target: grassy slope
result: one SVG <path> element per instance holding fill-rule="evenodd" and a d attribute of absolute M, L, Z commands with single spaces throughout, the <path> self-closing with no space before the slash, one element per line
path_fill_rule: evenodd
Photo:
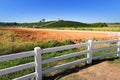
<path fill-rule="evenodd" d="M 64 28 L 67 27 L 65 28 L 70 27 L 87 27 L 85 26 L 89 27 L 92 25 L 84 23 L 83 23 L 72 21 L 48 21 L 50 22 L 46 22 L 32 23 L 23 23 L 18 25 L 21 26 L 26 27 L 30 27 L 43 28 Z"/>
<path fill-rule="evenodd" d="M 98 31 L 120 31 L 120 24 L 108 24 L 108 26 L 100 26 L 104 24 L 103 22 L 103 24 L 101 23 L 90 24 L 78 22 L 72 21 L 50 21 L 52 22 L 39 23 L 34 23 L 34 26 L 37 28 L 50 28 L 54 29 L 69 30 L 83 30 Z M 33 24 L 31 23 L 27 25 L 29 26 L 28 27 L 31 25 L 32 28 L 33 26 Z M 50 24 L 49 23 L 53 22 L 54 23 Z M 49 25 L 46 25 L 47 24 Z"/>
<path fill-rule="evenodd" d="M 16 26 L 30 27 L 33 27 L 42 28 L 40 27 L 45 28 L 53 28 L 66 27 L 84 27 L 88 26 L 89 28 L 90 24 L 83 23 L 79 22 L 71 21 L 51 21 L 47 22 L 42 22 L 28 23 L 19 23 L 15 25 L 13 24 L 7 26 Z M 6 26 L 8 25 L 7 24 L 5 25 L 4 23 L 3 26 Z M 0 25 L 1 27 L 2 25 L 3 24 Z M 50 25 L 50 23 L 51 23 L 51 24 Z"/>
<path fill-rule="evenodd" d="M 51 28 L 55 28 L 66 27 L 82 27 L 91 26 L 89 24 L 83 23 L 72 21 L 57 21 L 57 22 L 43 27 Z"/>
<path fill-rule="evenodd" d="M 83 30 L 98 31 L 120 31 L 120 24 L 108 24 L 108 26 L 102 26 L 105 24 L 103 23 L 104 24 L 100 23 L 96 23 L 90 24 L 78 22 L 72 21 L 64 21 L 60 20 L 62 21 L 56 21 L 42 22 L 27 23 L 18 23 L 14 24 L 16 23 L 7 24 L 3 23 L 5 24 L 0 24 L 0 27 L 25 27 L 34 28 L 32 27 L 37 28 L 50 28 L 55 29 L 70 30 Z"/>

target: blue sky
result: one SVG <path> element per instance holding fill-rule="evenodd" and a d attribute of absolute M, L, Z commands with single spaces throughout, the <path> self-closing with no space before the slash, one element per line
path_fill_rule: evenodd
<path fill-rule="evenodd" d="M 0 22 L 35 22 L 40 21 L 40 19 L 44 18 L 49 21 L 52 20 L 57 20 L 58 18 L 66 20 L 71 20 L 75 21 L 91 23 L 92 22 L 120 22 L 120 0 L 0 0 Z"/>

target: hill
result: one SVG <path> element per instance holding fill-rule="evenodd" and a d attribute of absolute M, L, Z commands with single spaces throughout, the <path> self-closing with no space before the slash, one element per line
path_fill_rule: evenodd
<path fill-rule="evenodd" d="M 83 27 L 90 26 L 90 24 L 83 23 L 79 22 L 71 21 L 66 21 L 60 20 L 62 21 L 57 21 L 51 24 L 44 26 L 42 27 L 53 28 L 66 27 Z"/>
<path fill-rule="evenodd" d="M 29 27 L 42 28 L 54 28 L 67 27 L 86 27 L 91 25 L 89 24 L 79 22 L 71 21 L 65 21 L 61 20 L 59 21 L 55 21 L 43 22 L 29 23 L 22 23 L 18 25 L 20 26 Z"/>
<path fill-rule="evenodd" d="M 91 24 L 79 22 L 73 21 L 67 21 L 61 20 L 59 21 L 55 21 L 41 22 L 27 23 L 15 23 L 17 22 L 11 23 L 2 23 L 1 21 L 0 26 L 4 27 L 8 27 L 6 26 L 11 27 L 20 27 L 18 26 L 33 28 L 70 28 L 68 27 L 73 28 L 71 27 L 75 28 L 86 27 L 103 27 L 108 25 L 104 23 L 93 23 Z"/>

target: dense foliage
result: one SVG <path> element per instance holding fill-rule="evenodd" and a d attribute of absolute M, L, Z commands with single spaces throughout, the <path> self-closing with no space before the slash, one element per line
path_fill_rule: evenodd
<path fill-rule="evenodd" d="M 109 26 L 105 23 L 95 23 L 91 24 L 93 27 L 105 27 Z"/>
<path fill-rule="evenodd" d="M 93 24 L 83 23 L 74 21 L 70 21 L 58 20 L 60 21 L 55 21 L 41 22 L 27 23 L 15 23 L 17 22 L 11 23 L 2 23 L 1 21 L 0 26 L 7 27 L 23 27 L 36 28 L 67 28 L 71 27 L 75 28 L 88 27 L 107 27 L 107 24 L 105 23 L 91 23 Z"/>
<path fill-rule="evenodd" d="M 62 21 L 57 21 L 54 23 L 43 27 L 46 27 L 51 28 L 49 27 L 53 28 L 56 27 L 54 28 L 65 27 L 82 27 L 91 26 L 88 24 L 79 22 L 71 21 L 66 21 L 60 20 Z"/>
<path fill-rule="evenodd" d="M 8 23 L 0 22 L 0 26 L 15 26 L 19 24 L 15 22 L 11 23 Z"/>

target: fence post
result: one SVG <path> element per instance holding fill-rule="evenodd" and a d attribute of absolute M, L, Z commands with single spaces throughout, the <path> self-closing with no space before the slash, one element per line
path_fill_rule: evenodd
<path fill-rule="evenodd" d="M 87 64 L 91 64 L 92 62 L 92 40 L 88 40 L 88 51 L 87 55 L 88 61 L 87 59 Z"/>
<path fill-rule="evenodd" d="M 120 58 L 120 38 L 117 44 L 118 46 L 118 50 L 117 57 L 119 57 Z"/>
<path fill-rule="evenodd" d="M 42 64 L 41 57 L 41 48 L 40 47 L 36 47 L 34 48 L 35 54 L 35 64 L 36 62 L 35 70 L 37 77 L 36 75 L 36 80 L 42 80 L 42 66 L 41 62 Z"/>

